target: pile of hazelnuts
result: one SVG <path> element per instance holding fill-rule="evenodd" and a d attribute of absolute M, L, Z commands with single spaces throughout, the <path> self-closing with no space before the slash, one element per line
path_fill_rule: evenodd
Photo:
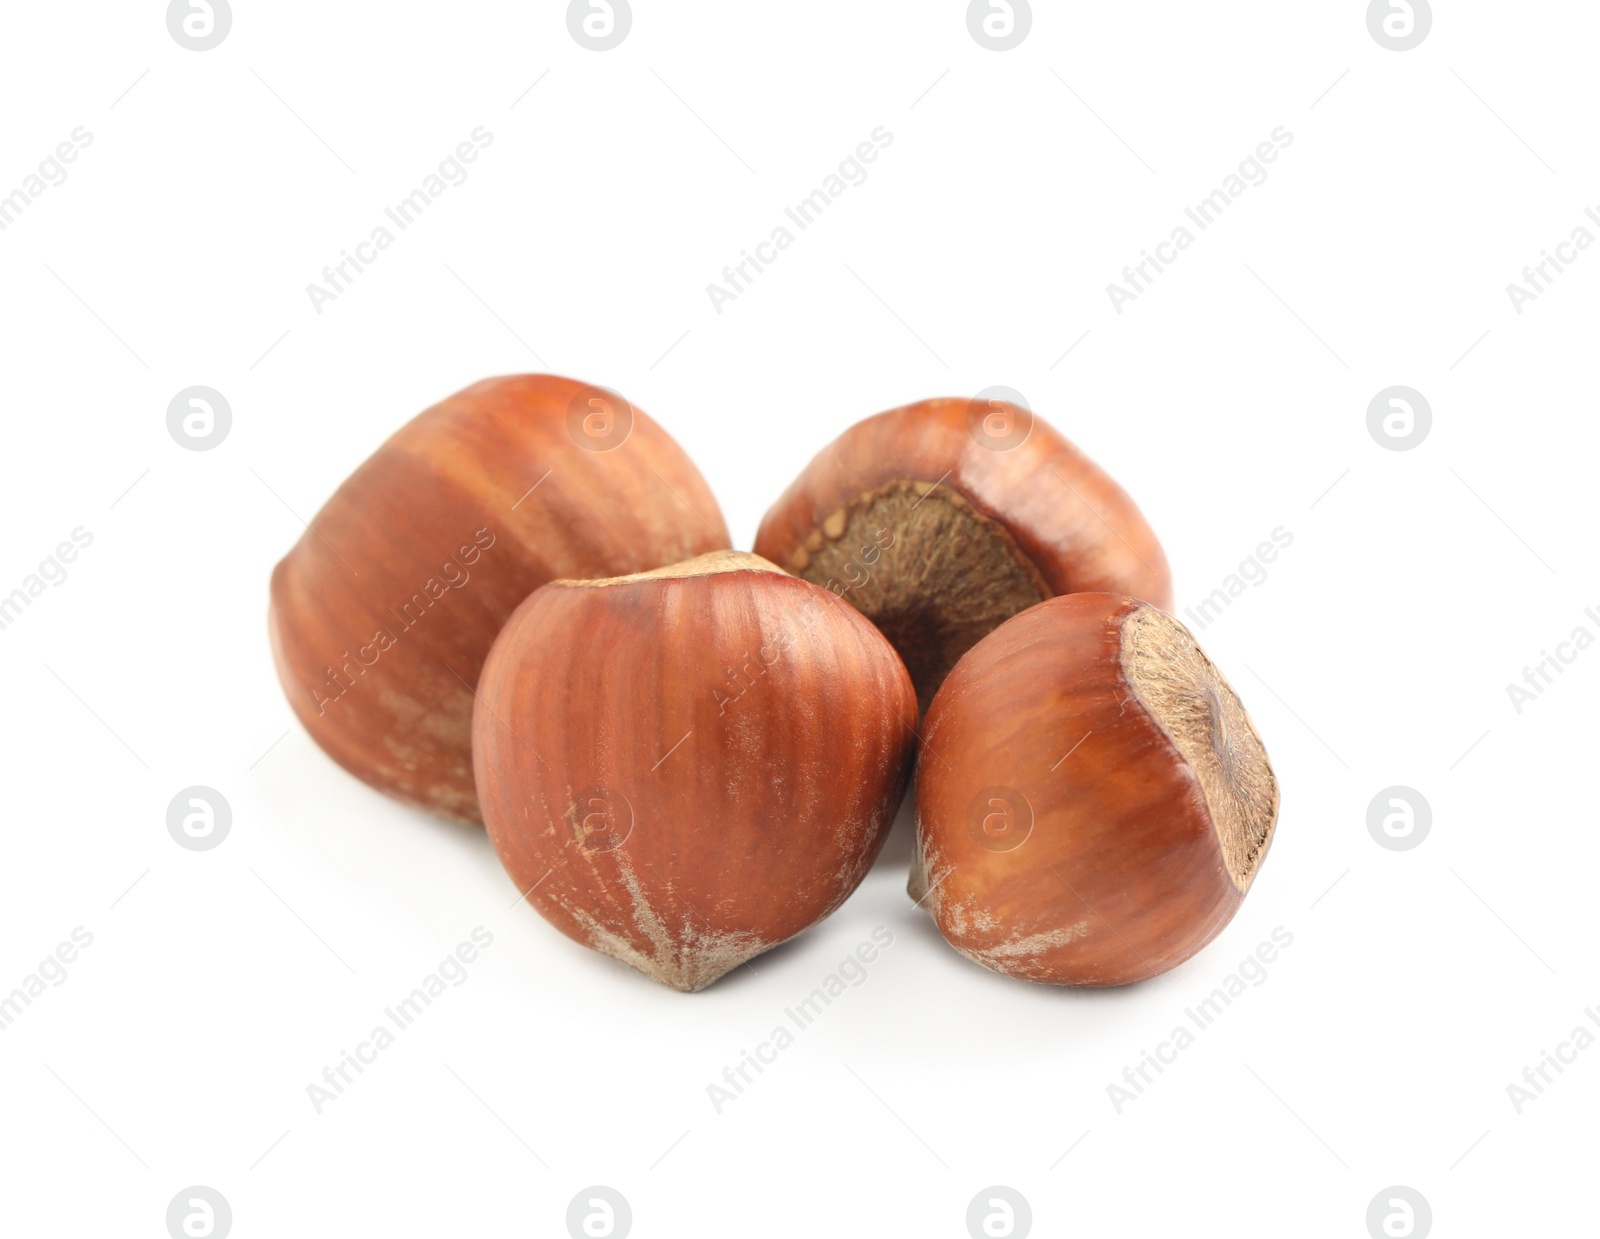
<path fill-rule="evenodd" d="M 551 375 L 487 379 L 435 405 L 401 428 L 340 486 L 271 577 L 270 629 L 276 668 L 297 717 L 333 760 L 383 793 L 441 816 L 484 826 L 516 889 L 561 933 L 681 991 L 695 991 L 828 916 L 857 888 L 881 850 L 915 766 L 916 847 L 908 891 L 959 953 L 1001 974 L 1059 985 L 1109 986 L 1150 978 L 1185 961 L 1219 933 L 1242 903 L 1272 839 L 1280 793 L 1261 741 L 1236 694 L 1170 609 L 1171 581 L 1162 547 L 1133 501 L 1106 473 L 1028 409 L 996 399 L 932 399 L 861 420 L 820 452 L 765 515 L 752 553 L 734 552 L 714 495 L 685 453 L 655 422 L 613 392 Z"/>

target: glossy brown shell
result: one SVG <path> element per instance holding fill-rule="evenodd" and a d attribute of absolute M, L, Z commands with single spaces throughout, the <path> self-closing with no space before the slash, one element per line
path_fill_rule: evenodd
<path fill-rule="evenodd" d="M 729 545 L 722 514 L 699 472 L 677 444 L 640 410 L 618 406 L 618 417 L 631 416 L 631 431 L 620 444 L 600 452 L 570 415 L 575 401 L 599 390 L 556 375 L 525 375 L 484 380 L 428 409 L 401 428 L 341 485 L 271 576 L 270 631 L 277 672 L 294 711 L 316 742 L 349 772 L 401 801 L 462 821 L 481 822 L 469 759 L 473 688 L 491 644 L 512 611 L 537 587 L 555 578 L 608 576 L 656 567 Z"/>
<path fill-rule="evenodd" d="M 1126 681 L 1122 661 L 1124 620 L 1145 604 L 1131 598 L 1095 593 L 1053 599 L 1025 611 L 993 632 L 955 667 L 927 713 L 917 791 L 918 852 L 911 888 L 952 946 L 988 968 L 1031 980 L 1087 986 L 1118 985 L 1159 975 L 1196 953 L 1228 924 L 1245 897 L 1228 870 L 1202 787 L 1184 758 Z"/>
<path fill-rule="evenodd" d="M 871 416 L 848 429 L 814 458 L 767 513 L 757 535 L 755 552 L 785 568 L 793 555 L 833 512 L 889 483 L 906 479 L 952 488 L 982 514 L 1003 525 L 1055 594 L 1083 591 L 1121 592 L 1169 609 L 1172 597 L 1170 572 L 1161 545 L 1133 500 L 1108 474 L 1038 416 L 1010 405 L 978 406 L 970 399 L 941 397 Z M 996 411 L 1029 428 L 1026 440 L 1006 451 L 983 445 L 983 416 Z"/>
<path fill-rule="evenodd" d="M 564 934 L 682 990 L 695 990 L 828 915 L 855 889 L 878 854 L 901 799 L 914 751 L 915 699 L 906 671 L 888 643 L 864 618 L 831 594 L 769 567 L 591 585 L 555 583 L 535 593 L 514 615 L 490 654 L 481 682 L 474 737 L 478 782 L 490 837 L 508 873 L 531 905 Z"/>

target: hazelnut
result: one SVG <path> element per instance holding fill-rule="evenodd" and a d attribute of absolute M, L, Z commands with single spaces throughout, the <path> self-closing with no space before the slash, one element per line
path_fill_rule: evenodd
<path fill-rule="evenodd" d="M 846 599 L 875 622 L 904 658 L 924 709 L 950 669 L 978 640 L 1014 614 L 1049 597 L 1079 591 L 1113 591 L 1171 606 L 1171 581 L 1163 550 L 1133 501 L 1104 471 L 1030 410 L 1001 401 L 937 398 L 882 413 L 854 425 L 816 456 L 764 517 L 755 543 L 755 552 Z"/>
<path fill-rule="evenodd" d="M 917 846 L 909 893 L 931 911 L 942 934 L 963 955 L 997 972 L 1041 982 L 1089 986 L 1119 985 L 1156 976 L 1194 955 L 1229 923 L 1246 895 L 1272 840 L 1280 792 L 1260 738 L 1231 687 L 1177 620 L 1143 601 L 1104 593 L 1079 593 L 1046 601 L 1014 617 L 976 645 L 951 672 L 927 714 L 916 796 Z"/>
<path fill-rule="evenodd" d="M 694 991 L 827 916 L 857 887 L 882 846 L 905 787 L 914 750 L 915 698 L 907 672 L 882 634 L 844 602 L 752 555 L 724 551 L 658 570 L 601 581 L 554 581 L 527 598 L 494 644 L 480 680 L 474 726 L 474 763 L 489 835 L 509 875 L 534 907 L 561 932 L 678 990 Z"/>
<path fill-rule="evenodd" d="M 469 757 L 473 693 L 484 658 L 506 618 L 534 589 L 555 578 L 608 576 L 651 568 L 730 544 L 719 508 L 698 471 L 677 444 L 649 418 L 612 393 L 554 375 L 525 375 L 485 380 L 428 409 L 396 432 L 339 487 L 272 575 L 269 626 L 277 671 L 293 710 L 316 742 L 344 768 L 390 796 L 450 818 L 481 823 Z"/>

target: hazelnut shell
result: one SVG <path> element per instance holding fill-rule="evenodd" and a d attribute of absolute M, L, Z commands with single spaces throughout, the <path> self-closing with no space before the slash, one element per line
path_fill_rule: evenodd
<path fill-rule="evenodd" d="M 491 651 L 482 677 L 474 726 L 474 758 L 489 835 L 510 877 L 535 909 L 562 933 L 679 990 L 694 991 L 827 916 L 857 887 L 879 852 L 903 794 L 915 748 L 916 700 L 905 668 L 881 634 L 847 604 L 753 556 L 728 552 L 612 581 L 554 581 L 517 609 Z"/>
<path fill-rule="evenodd" d="M 1049 597 L 1080 591 L 1108 591 L 1140 597 L 1165 608 L 1171 605 L 1171 579 L 1163 549 L 1135 503 L 1112 478 L 1041 418 L 1022 408 L 999 401 L 947 398 L 929 400 L 885 412 L 856 423 L 816 456 L 767 513 L 757 534 L 755 553 L 845 598 L 878 624 L 907 663 L 924 709 L 949 670 L 966 650 L 1012 615 Z"/>
<path fill-rule="evenodd" d="M 427 409 L 395 433 L 339 487 L 272 574 L 269 628 L 276 667 L 291 706 L 314 740 L 340 765 L 374 787 L 404 802 L 464 822 L 481 822 L 469 756 L 473 692 L 490 645 L 511 613 L 533 590 L 555 578 L 610 576 L 660 566 L 730 544 L 720 510 L 700 474 L 678 445 L 646 415 L 611 393 L 556 375 L 521 375 L 482 381 Z"/>
<path fill-rule="evenodd" d="M 1014 617 L 974 647 L 949 675 L 927 714 L 916 796 L 917 848 L 909 889 L 956 950 L 990 969 L 1029 980 L 1084 986 L 1118 985 L 1157 976 L 1192 956 L 1221 931 L 1238 910 L 1271 843 L 1280 793 L 1260 738 L 1232 689 L 1179 622 L 1143 601 L 1099 592 L 1053 598 Z"/>

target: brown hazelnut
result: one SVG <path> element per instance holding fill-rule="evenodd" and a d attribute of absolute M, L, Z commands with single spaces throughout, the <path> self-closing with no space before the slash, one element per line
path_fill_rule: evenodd
<path fill-rule="evenodd" d="M 650 568 L 730 545 L 722 516 L 699 472 L 675 442 L 642 412 L 603 389 L 548 374 L 487 379 L 426 410 L 396 432 L 339 487 L 272 575 L 269 623 L 277 672 L 294 711 L 316 742 L 344 768 L 390 796 L 460 821 L 481 822 L 469 759 L 473 693 L 484 658 L 505 620 L 534 589 L 555 578 L 609 576 Z"/>
<path fill-rule="evenodd" d="M 927 714 L 916 796 L 917 848 L 909 893 L 931 911 L 942 934 L 960 953 L 993 970 L 1029 980 L 1084 986 L 1118 985 L 1155 976 L 1191 957 L 1227 925 L 1248 892 L 1272 840 L 1280 791 L 1261 741 L 1232 688 L 1178 621 L 1144 601 L 1102 593 L 1080 593 L 1045 601 L 1003 624 L 968 652 L 948 677 Z"/>
<path fill-rule="evenodd" d="M 817 455 L 765 516 L 756 539 L 755 552 L 845 598 L 875 622 L 907 664 L 924 710 L 948 671 L 977 641 L 1012 615 L 1047 598 L 1078 591 L 1112 591 L 1171 606 L 1171 581 L 1163 549 L 1137 507 L 1115 481 L 1049 425 L 1026 409 L 1000 400 L 930 399 L 857 422 Z"/>
<path fill-rule="evenodd" d="M 878 854 L 902 796 L 914 751 L 915 699 L 906 669 L 882 635 L 848 605 L 754 556 L 725 551 L 654 571 L 599 581 L 556 581 L 535 592 L 514 614 L 491 650 L 479 685 L 473 744 L 478 786 L 489 835 L 509 875 L 534 907 L 561 932 L 678 990 L 695 991 L 828 915 L 856 888 Z"/>

